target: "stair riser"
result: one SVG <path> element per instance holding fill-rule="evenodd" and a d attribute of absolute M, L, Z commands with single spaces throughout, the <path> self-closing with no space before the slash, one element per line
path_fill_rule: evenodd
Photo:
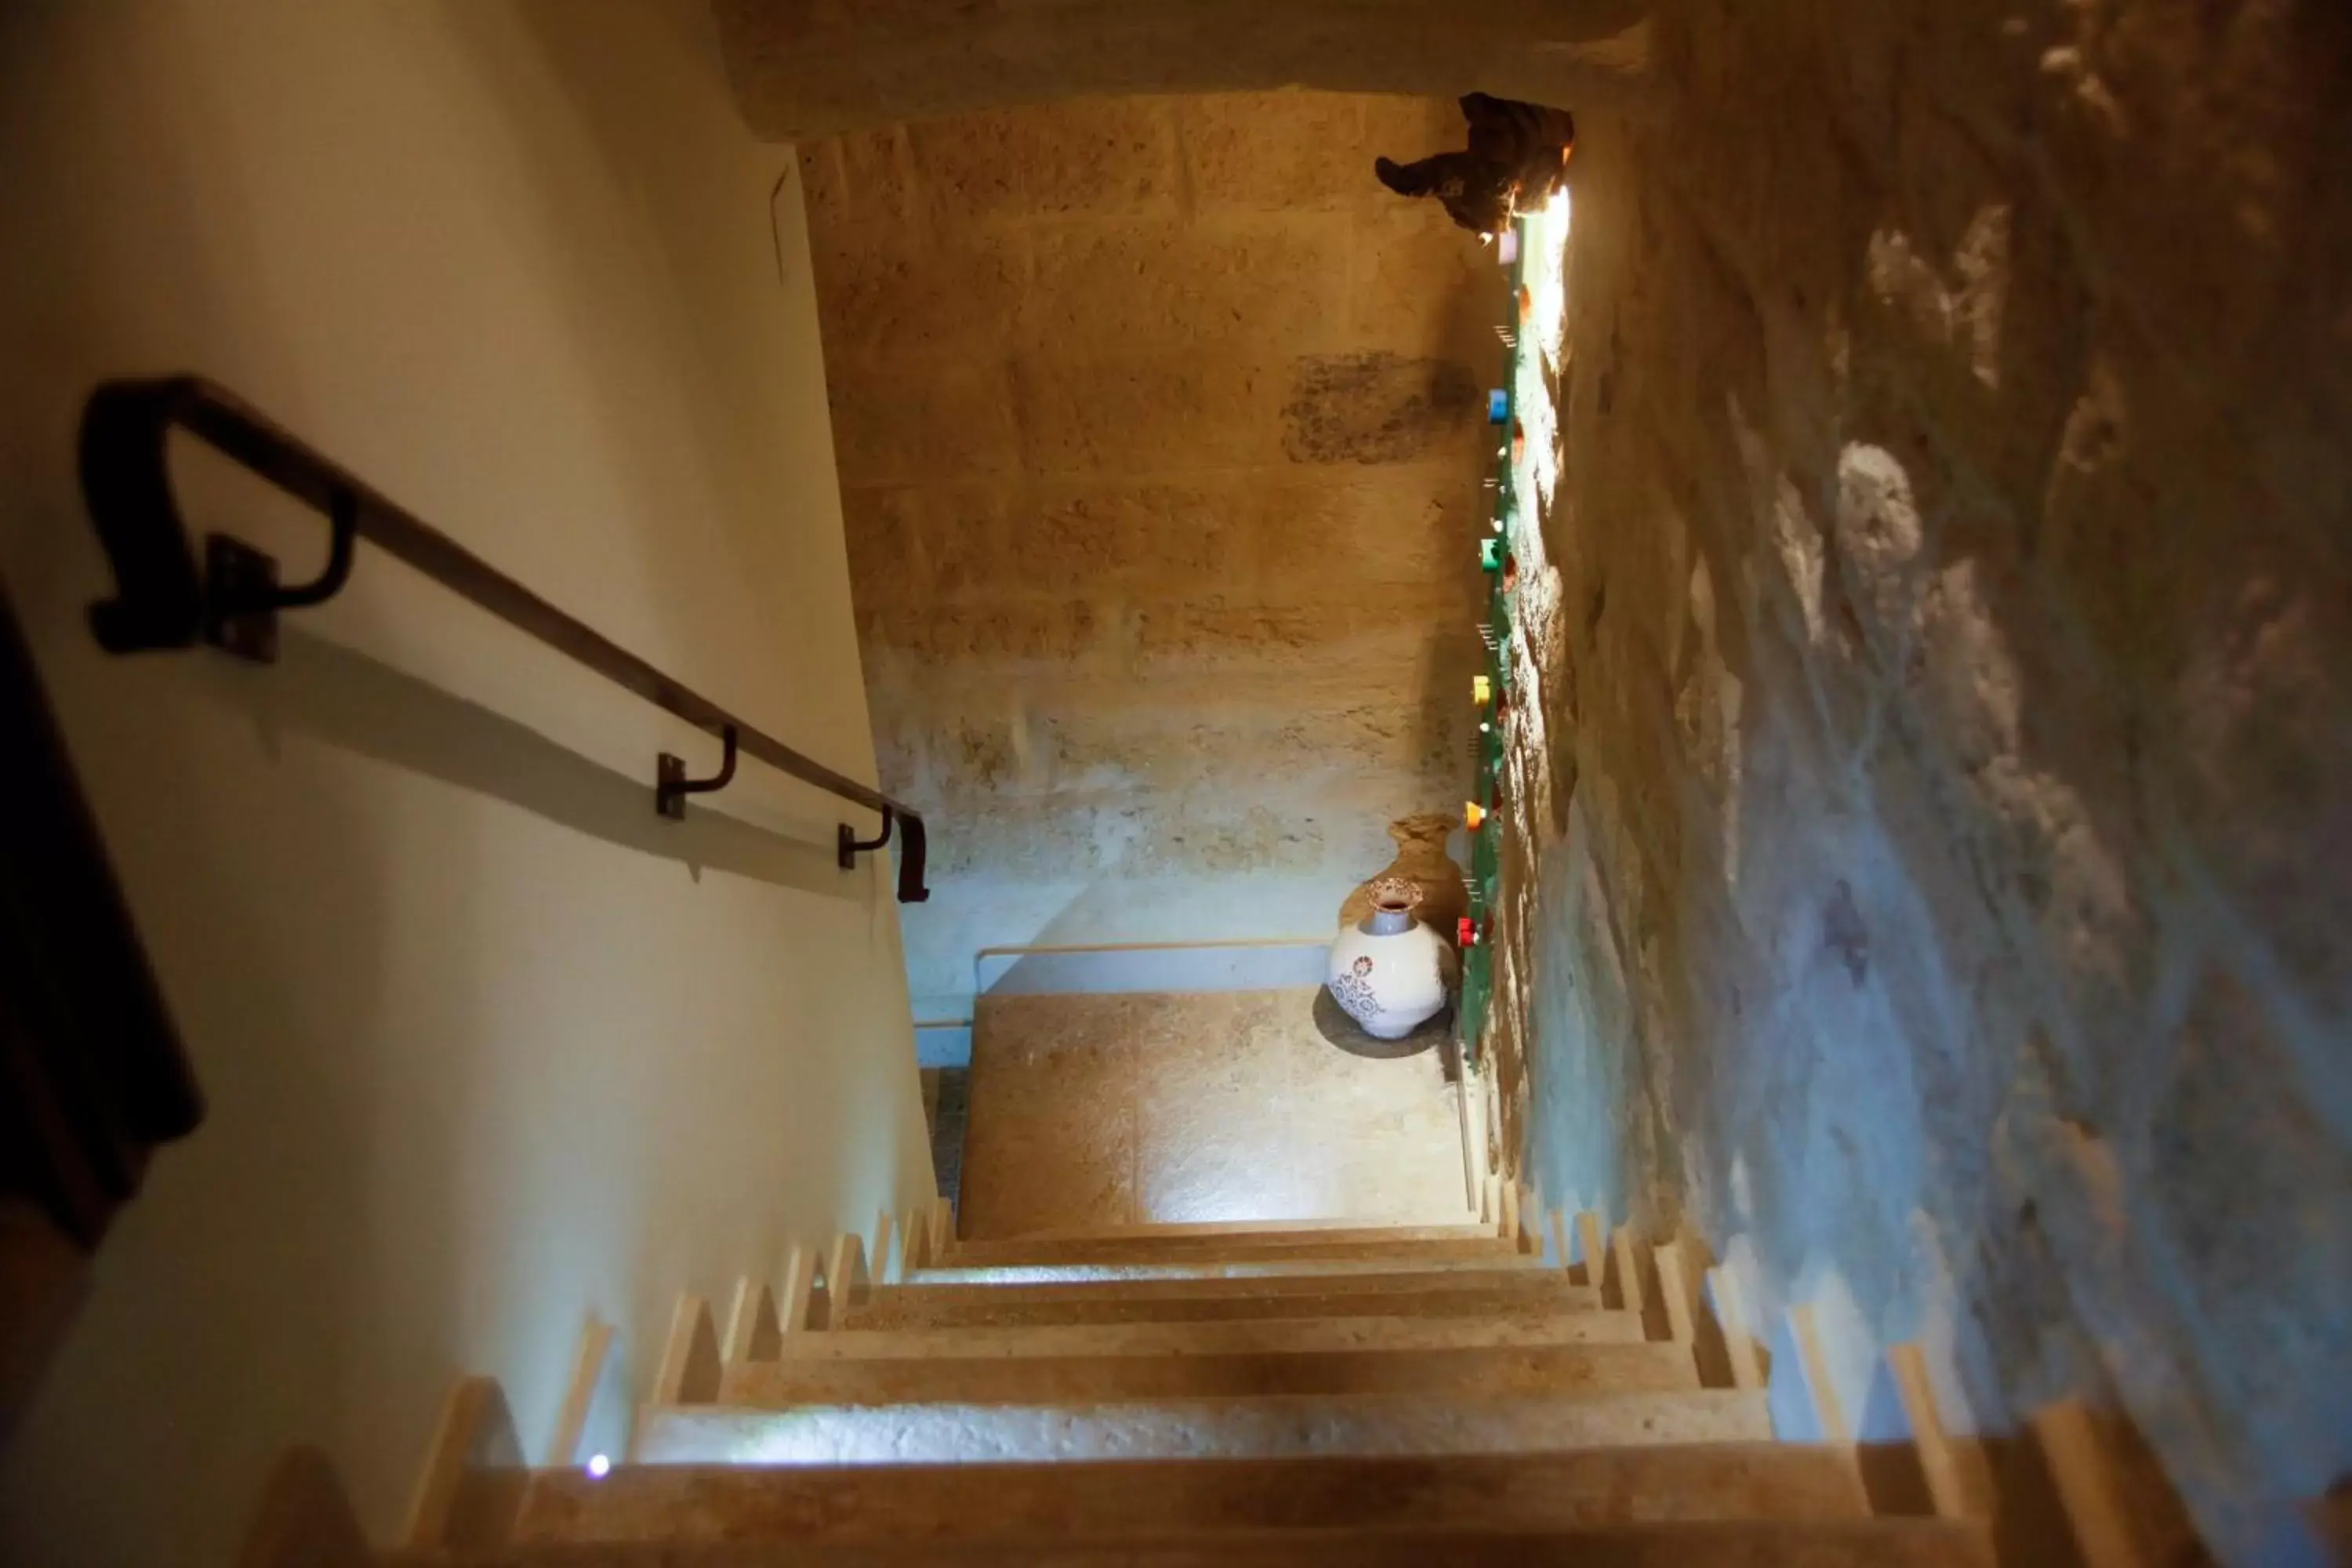
<path fill-rule="evenodd" d="M 1546 1298 L 1505 1291 L 1423 1292 L 1402 1300 L 1398 1294 L 1269 1295 L 1262 1297 L 1121 1297 L 1034 1300 L 1032 1292 L 993 1291 L 961 1300 L 926 1300 L 914 1294 L 887 1293 L 847 1314 L 843 1328 L 852 1331 L 1107 1324 L 1164 1324 L 1236 1320 L 1301 1320 L 1408 1315 L 1419 1319 L 1481 1320 L 1499 1316 L 1600 1314 L 1587 1295 Z"/>
<path fill-rule="evenodd" d="M 777 1409 L 807 1405 L 886 1404 L 921 1401 L 992 1404 L 1365 1394 L 1447 1394 L 1483 1395 L 1561 1392 L 1646 1392 L 1696 1387 L 1695 1366 L 1686 1348 L 1659 1344 L 1186 1356 L 1135 1356 L 746 1363 L 730 1373 L 720 1403 Z"/>
<path fill-rule="evenodd" d="M 1483 1261 L 1501 1266 L 1520 1256 L 1514 1247 L 1491 1233 L 1438 1240 L 1402 1241 L 1309 1240 L 1214 1245 L 1207 1241 L 1174 1243 L 1144 1240 L 1024 1244 L 1017 1242 L 960 1245 L 940 1261 L 946 1266 L 959 1268 L 1088 1264 L 1180 1264 L 1213 1261 L 1241 1263 L 1386 1261 L 1394 1268 L 1440 1261 Z"/>
<path fill-rule="evenodd" d="M 1860 1517 L 1867 1509 L 1850 1460 L 1838 1453 L 1793 1446 L 1759 1445 L 1587 1451 L 1562 1454 L 1148 1464 L 1105 1463 L 1050 1469 L 1023 1466 L 871 1467 L 821 1473 L 793 1469 L 631 1468 L 598 1482 L 576 1471 L 547 1472 L 535 1479 L 516 1531 L 520 1539 L 789 1540 L 980 1539 L 1026 1534 L 1131 1535 L 1191 1529 L 1476 1526 L 1490 1529 L 1549 1529 L 1723 1519 L 1783 1520 Z"/>
<path fill-rule="evenodd" d="M 1324 1568 L 1331 1563 L 1364 1568 L 1990 1568 L 1991 1557 L 1977 1536 L 1964 1529 L 1929 1521 L 1873 1521 L 1826 1525 L 1714 1524 L 1627 1528 L 1548 1535 L 1474 1530 L 1446 1533 L 1402 1531 L 1380 1535 L 1357 1531 L 1270 1532 L 1107 1542 L 1052 1538 L 1004 1542 L 875 1542 L 832 1546 L 774 1542 L 610 1542 L 586 1546 L 517 1545 L 453 1559 L 436 1553 L 394 1552 L 380 1560 L 381 1568 Z"/>
<path fill-rule="evenodd" d="M 1495 1239 L 1496 1226 L 1467 1218 L 1456 1223 L 1437 1225 L 1365 1225 L 1317 1221 L 1167 1224 L 1038 1232 L 1007 1237 L 958 1240 L 956 1249 L 985 1254 L 1013 1249 L 1044 1251 L 1134 1247 L 1226 1250 L 1311 1244 L 1393 1245 L 1411 1242 Z"/>
<path fill-rule="evenodd" d="M 940 1302 L 997 1301 L 1015 1293 L 1024 1303 L 1119 1300 L 1175 1300 L 1332 1295 L 1417 1297 L 1444 1292 L 1515 1293 L 1522 1301 L 1567 1302 L 1598 1308 L 1599 1294 L 1558 1271 L 1529 1268 L 1417 1271 L 1348 1271 L 1332 1275 L 1279 1272 L 1261 1276 L 1076 1280 L 1020 1284 L 1016 1289 L 1003 1283 L 921 1279 L 877 1290 L 875 1299 L 894 1296 Z"/>

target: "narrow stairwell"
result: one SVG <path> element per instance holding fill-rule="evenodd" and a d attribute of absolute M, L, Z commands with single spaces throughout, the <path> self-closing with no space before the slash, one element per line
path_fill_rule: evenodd
<path fill-rule="evenodd" d="M 1709 1328 L 1675 1248 L 1646 1249 L 1586 1215 L 1550 1232 L 1538 1213 L 1501 1205 L 1493 1226 L 1174 1226 L 955 1245 L 942 1205 L 884 1244 L 874 1279 L 858 1237 L 843 1237 L 822 1261 L 797 1256 L 779 1288 L 745 1280 L 722 1329 L 701 1300 L 682 1300 L 652 1399 L 637 1412 L 630 1455 L 611 1468 L 578 1462 L 580 1415 L 608 1346 L 592 1325 L 547 1467 L 520 1467 L 493 1384 L 461 1385 L 424 1470 L 405 1541 L 383 1552 L 365 1546 L 322 1459 L 290 1456 L 262 1508 L 246 1568 L 580 1564 L 1215 1563 L 1947 1564 L 2083 1561 L 2062 1531 L 2024 1553 L 1997 1552 L 1993 1525 L 1958 1502 L 1891 1517 L 1851 1444 L 1776 1442 L 1763 1389 Z M 1932 1475 L 1950 1456 L 1919 1454 Z"/>

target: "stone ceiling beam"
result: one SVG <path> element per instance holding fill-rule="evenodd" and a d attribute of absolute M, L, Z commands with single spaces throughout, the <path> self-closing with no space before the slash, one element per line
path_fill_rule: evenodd
<path fill-rule="evenodd" d="M 884 124 L 1093 95 L 1262 89 L 1295 85 L 1338 90 L 1449 96 L 1474 89 L 1583 108 L 1622 105 L 1643 79 L 1649 58 L 1646 7 L 1636 0 L 1503 0 L 1473 7 L 1438 0 L 713 0 L 731 81 L 748 121 L 759 134 L 782 141 L 840 133 Z"/>

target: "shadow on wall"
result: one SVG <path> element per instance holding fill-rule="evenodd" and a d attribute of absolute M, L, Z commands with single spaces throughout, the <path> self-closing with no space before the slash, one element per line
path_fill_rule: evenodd
<path fill-rule="evenodd" d="M 743 822 L 703 798 L 690 803 L 682 823 L 656 816 L 652 783 L 621 774 L 569 751 L 516 721 L 415 679 L 354 650 L 289 628 L 281 628 L 280 660 L 268 670 L 249 669 L 205 656 L 205 677 L 215 698 L 249 714 L 265 746 L 274 752 L 283 732 L 290 731 L 515 805 L 614 846 L 678 862 L 698 878 L 705 868 L 812 894 L 863 903 L 870 891 L 869 878 L 839 869 L 830 820 L 811 819 L 802 833 L 787 836 Z M 689 760 L 689 772 L 704 770 L 704 760 Z"/>

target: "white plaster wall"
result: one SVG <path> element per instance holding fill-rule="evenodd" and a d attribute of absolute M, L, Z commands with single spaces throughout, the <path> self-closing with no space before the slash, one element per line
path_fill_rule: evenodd
<path fill-rule="evenodd" d="M 269 1460 L 289 1440 L 323 1442 L 379 1536 L 393 1529 L 440 1397 L 461 1372 L 499 1375 L 531 1451 L 544 1445 L 582 1313 L 616 1322 L 629 1384 L 644 1388 L 673 1294 L 776 1266 L 782 1248 L 928 1195 L 929 1176 L 888 868 L 844 876 L 831 865 L 832 806 L 759 768 L 683 828 L 657 823 L 649 796 L 656 749 L 713 761 L 715 747 L 368 552 L 344 600 L 289 623 L 283 665 L 254 670 L 209 653 L 103 658 L 80 621 L 106 584 L 72 478 L 79 401 L 101 375 L 199 369 L 240 393 L 561 605 L 825 763 L 873 776 L 793 152 L 752 141 L 726 95 L 708 9 L 697 1 L 158 1 L 15 7 L 0 17 L 0 176 L 10 236 L 0 298 L 0 558 L 212 1106 L 200 1133 L 163 1155 L 100 1257 L 94 1297 L 0 1468 L 0 1557 L 32 1563 L 226 1562 Z M 199 526 L 233 526 L 306 571 L 320 538 L 270 496 L 190 456 Z"/>

